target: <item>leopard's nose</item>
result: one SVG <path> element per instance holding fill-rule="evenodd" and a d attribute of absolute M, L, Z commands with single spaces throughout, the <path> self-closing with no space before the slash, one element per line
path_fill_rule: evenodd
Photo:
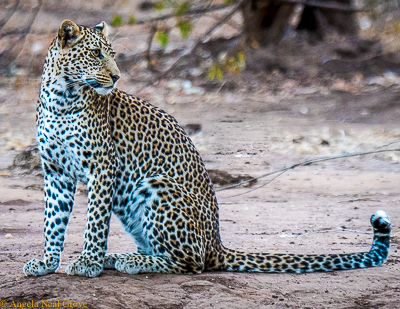
<path fill-rule="evenodd" d="M 116 74 L 111 74 L 111 78 L 114 83 L 116 83 L 120 78 L 120 76 Z"/>

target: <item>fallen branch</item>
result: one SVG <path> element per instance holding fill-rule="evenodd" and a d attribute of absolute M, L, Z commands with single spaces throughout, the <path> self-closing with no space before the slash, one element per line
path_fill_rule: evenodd
<path fill-rule="evenodd" d="M 238 194 L 230 197 L 235 197 L 241 195 L 254 191 L 265 186 L 284 173 L 290 170 L 300 166 L 310 165 L 315 163 L 332 160 L 337 159 L 352 157 L 371 154 L 396 151 L 400 151 L 400 148 L 390 149 L 379 149 L 383 147 L 379 147 L 378 149 L 364 152 L 349 153 L 344 155 L 332 156 L 307 160 L 276 171 L 267 173 L 260 176 L 256 177 L 230 185 L 224 186 L 215 191 L 221 191 L 229 189 L 243 185 L 248 183 L 251 181 L 257 180 L 271 175 L 278 174 L 273 178 L 271 180 L 260 186 L 251 190 L 246 191 L 248 192 Z"/>
<path fill-rule="evenodd" d="M 304 4 L 305 6 L 314 7 L 333 10 L 343 11 L 354 12 L 367 11 L 367 9 L 363 8 L 356 8 L 349 5 L 347 5 L 335 2 L 323 1 L 318 1 L 312 0 L 308 1 L 298 0 L 279 0 L 279 2 L 298 4 Z"/>
<path fill-rule="evenodd" d="M 151 61 L 151 50 L 153 39 L 158 29 L 156 23 L 154 23 L 151 27 L 148 39 L 147 45 L 148 45 L 146 50 L 145 53 L 145 58 L 146 58 L 149 69 L 154 72 L 155 71 Z"/>
<path fill-rule="evenodd" d="M 181 60 L 185 57 L 190 54 L 206 40 L 212 33 L 215 30 L 224 24 L 241 8 L 244 3 L 248 1 L 249 0 L 242 0 L 237 3 L 237 4 L 232 10 L 213 25 L 198 39 L 195 42 L 191 48 L 185 52 L 172 63 L 169 68 L 168 68 L 158 76 L 158 80 L 159 79 L 163 77 L 176 67 Z"/>

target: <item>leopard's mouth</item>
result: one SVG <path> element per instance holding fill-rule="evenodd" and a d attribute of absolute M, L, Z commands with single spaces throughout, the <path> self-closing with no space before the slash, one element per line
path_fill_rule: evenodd
<path fill-rule="evenodd" d="M 112 82 L 111 86 L 106 85 L 108 86 L 103 85 L 96 80 L 97 79 L 89 78 L 91 79 L 86 79 L 87 84 L 99 94 L 103 95 L 108 94 L 113 90 L 115 84 L 113 83 Z"/>

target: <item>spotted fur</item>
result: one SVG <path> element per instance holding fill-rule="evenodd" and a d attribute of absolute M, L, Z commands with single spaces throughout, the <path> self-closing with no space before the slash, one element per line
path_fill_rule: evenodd
<path fill-rule="evenodd" d="M 201 158 L 191 140 L 172 116 L 148 103 L 118 90 L 115 86 L 120 74 L 113 58 L 115 53 L 105 35 L 106 27 L 104 22 L 93 28 L 78 26 L 71 21 L 63 21 L 58 36 L 51 45 L 46 58 L 37 110 L 37 137 L 44 176 L 45 224 L 45 251 L 42 260 L 35 259 L 26 263 L 23 270 L 26 275 L 43 275 L 55 272 L 59 266 L 66 228 L 73 207 L 77 181 L 88 185 L 88 207 L 83 249 L 80 256 L 67 267 L 66 272 L 71 275 L 98 276 L 104 268 L 115 269 L 128 273 L 156 272 L 163 273 L 199 273 L 206 270 L 246 271 L 259 272 L 288 272 L 295 273 L 352 269 L 380 265 L 387 259 L 390 245 L 390 219 L 384 211 L 378 211 L 370 218 L 375 234 L 370 252 L 329 255 L 300 255 L 239 252 L 222 246 L 219 231 L 218 205 L 213 187 Z M 128 233 L 132 235 L 138 247 L 138 253 L 114 254 L 106 255 L 111 211 L 119 218 Z"/>

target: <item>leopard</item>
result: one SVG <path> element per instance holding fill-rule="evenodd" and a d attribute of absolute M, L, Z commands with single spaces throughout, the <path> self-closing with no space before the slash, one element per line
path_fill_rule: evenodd
<path fill-rule="evenodd" d="M 117 89 L 116 85 L 121 75 L 115 59 L 115 52 L 107 36 L 108 26 L 104 21 L 93 27 L 80 26 L 70 20 L 65 20 L 61 24 L 56 37 L 49 47 L 44 65 L 36 114 L 37 140 L 43 174 L 44 208 L 44 252 L 41 259 L 32 259 L 23 266 L 23 273 L 28 276 L 40 276 L 55 273 L 59 267 L 68 223 L 73 207 L 78 184 L 82 183 L 87 186 L 87 208 L 83 247 L 80 255 L 66 267 L 65 272 L 69 275 L 97 277 L 106 269 L 132 274 L 145 273 L 197 274 L 207 271 L 258 272 L 265 273 L 304 273 L 355 269 L 382 265 L 387 259 L 390 248 L 391 223 L 388 214 L 382 210 L 377 210 L 370 219 L 374 231 L 371 249 L 367 252 L 317 255 L 313 254 L 261 253 L 242 252 L 225 247 L 222 243 L 219 226 L 219 210 L 216 194 L 204 163 L 190 138 L 174 118 L 163 110 L 143 100 Z M 117 216 L 126 232 L 131 235 L 137 246 L 136 252 L 122 253 L 106 253 L 111 214 Z"/>

